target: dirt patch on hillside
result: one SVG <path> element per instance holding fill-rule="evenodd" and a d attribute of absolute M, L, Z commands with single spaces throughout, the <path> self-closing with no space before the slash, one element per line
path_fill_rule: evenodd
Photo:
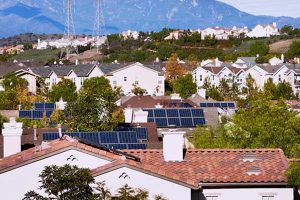
<path fill-rule="evenodd" d="M 300 39 L 290 39 L 288 40 L 284 40 L 276 42 L 270 45 L 270 53 L 286 53 L 288 50 L 290 45 L 295 41 L 300 41 Z"/>

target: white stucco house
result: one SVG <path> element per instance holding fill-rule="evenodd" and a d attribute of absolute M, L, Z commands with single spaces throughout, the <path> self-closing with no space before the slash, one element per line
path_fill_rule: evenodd
<path fill-rule="evenodd" d="M 40 189 L 39 175 L 45 166 L 52 165 L 62 166 L 68 164 L 91 169 L 91 173 L 97 182 L 105 181 L 106 185 L 111 192 L 112 196 L 116 196 L 117 189 L 128 183 L 130 187 L 148 190 L 150 199 L 157 194 L 161 194 L 169 200 L 238 200 L 242 199 L 249 200 L 294 200 L 294 190 L 288 186 L 287 179 L 284 173 L 288 166 L 288 161 L 281 149 L 184 149 L 184 132 L 172 130 L 163 133 L 163 149 L 130 150 L 117 151 L 100 146 L 92 146 L 87 141 L 78 140 L 65 136 L 51 142 L 44 142 L 40 145 L 20 152 L 22 124 L 12 120 L 8 123 L 5 122 L 3 131 L 4 149 L 4 158 L 0 160 L 0 191 L 1 199 L 22 199 L 27 191 L 34 190 L 44 194 Z"/>
<path fill-rule="evenodd" d="M 165 90 L 164 81 L 165 81 L 163 67 L 158 63 L 144 64 L 136 62 L 137 63 L 128 63 L 122 64 L 118 63 L 104 64 L 96 64 L 78 65 L 64 66 L 60 65 L 51 67 L 46 66 L 44 67 L 32 67 L 25 70 L 24 69 L 16 71 L 16 75 L 27 80 L 29 84 L 29 91 L 36 94 L 37 86 L 37 77 L 43 78 L 50 89 L 56 84 L 62 80 L 62 78 L 69 79 L 75 83 L 77 91 L 80 90 L 85 80 L 94 77 L 99 77 L 103 76 L 107 78 L 110 82 L 113 87 L 120 87 L 125 95 L 133 95 L 132 90 L 135 85 L 145 90 L 147 95 L 153 95 L 160 96 L 164 95 Z"/>
<path fill-rule="evenodd" d="M 122 35 L 125 39 L 134 38 L 132 39 L 137 40 L 139 37 L 139 32 L 137 31 L 128 30 L 123 32 L 119 35 Z"/>
<path fill-rule="evenodd" d="M 253 28 L 250 32 L 246 34 L 247 37 L 254 38 L 265 37 L 269 37 L 275 35 L 280 35 L 279 30 L 277 27 L 277 25 L 275 22 L 272 24 L 267 24 L 265 25 L 259 24 Z"/>

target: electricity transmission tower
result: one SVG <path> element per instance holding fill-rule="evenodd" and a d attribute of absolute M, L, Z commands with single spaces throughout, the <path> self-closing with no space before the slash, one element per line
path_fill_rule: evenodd
<path fill-rule="evenodd" d="M 74 53 L 78 54 L 78 52 L 76 44 L 74 44 L 74 40 L 76 39 L 74 23 L 73 19 L 74 5 L 74 0 L 64 0 L 65 6 L 66 18 L 64 36 L 64 40 L 66 40 L 68 44 L 65 48 L 62 48 L 61 53 L 61 58 L 62 58 L 64 53 L 66 53 L 66 59 L 68 60 L 70 56 L 70 54 L 76 52 Z"/>
<path fill-rule="evenodd" d="M 105 26 L 103 12 L 103 0 L 96 0 L 96 15 L 94 27 L 93 32 L 93 36 L 96 48 L 97 48 L 97 53 L 99 53 L 99 47 L 103 44 L 108 46 L 108 42 L 106 38 L 105 37 Z"/>

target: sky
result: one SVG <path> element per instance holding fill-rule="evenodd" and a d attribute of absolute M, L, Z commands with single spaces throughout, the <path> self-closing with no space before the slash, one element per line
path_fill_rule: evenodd
<path fill-rule="evenodd" d="M 260 15 L 282 16 L 299 17 L 300 17 L 300 0 L 217 0 L 219 1 L 227 3 L 239 9 L 240 10 L 247 12 L 251 14 Z"/>

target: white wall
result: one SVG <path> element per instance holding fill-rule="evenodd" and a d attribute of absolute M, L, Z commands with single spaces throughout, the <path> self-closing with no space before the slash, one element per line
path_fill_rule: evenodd
<path fill-rule="evenodd" d="M 25 74 L 21 76 L 20 77 L 24 79 L 28 82 L 28 91 L 32 93 L 36 94 L 37 89 L 36 80 L 36 76 L 34 76 L 30 74 Z"/>
<path fill-rule="evenodd" d="M 293 189 L 289 188 L 252 188 L 248 189 L 205 189 L 203 190 L 204 196 L 215 196 L 219 197 L 215 199 L 220 200 L 263 200 L 262 196 L 267 195 L 271 195 L 270 196 L 274 195 L 274 200 L 293 200 Z"/>
<path fill-rule="evenodd" d="M 4 173 L 0 174 L 0 191 L 1 199 L 6 200 L 18 200 L 23 198 L 25 193 L 31 190 L 36 190 L 40 185 L 39 180 L 41 179 L 37 176 L 41 173 L 45 166 L 54 165 L 63 166 L 61 165 L 67 164 L 76 165 L 80 167 L 86 168 L 90 168 L 92 169 L 103 165 L 109 163 L 109 161 L 103 159 L 95 156 L 91 155 L 75 150 L 69 150 L 62 153 L 53 156 L 21 167 Z M 74 161 L 66 161 L 72 155 L 77 159 Z"/>
<path fill-rule="evenodd" d="M 134 85 L 137 81 L 138 82 L 138 86 L 147 91 L 149 95 L 155 95 L 160 96 L 164 95 L 164 76 L 159 76 L 159 73 L 155 71 L 142 66 L 142 64 L 136 63 L 135 64 L 114 73 L 113 76 L 107 76 L 107 77 L 110 81 L 110 82 L 113 87 L 116 86 L 121 87 L 125 95 L 130 95 L 133 88 L 133 83 Z M 159 86 L 159 91 L 160 92 L 156 93 L 156 87 Z M 125 82 L 125 78 L 126 76 L 127 80 Z"/>
<path fill-rule="evenodd" d="M 169 200 L 187 200 L 191 199 L 191 189 L 156 177 L 125 167 L 123 167 L 112 171 L 95 177 L 96 182 L 99 182 L 105 180 L 106 185 L 112 193 L 112 195 L 116 195 L 117 189 L 127 184 L 131 187 L 135 188 L 139 188 L 146 189 L 149 193 L 150 200 L 151 198 L 152 200 L 154 195 L 161 194 Z M 124 177 L 119 178 L 124 172 L 131 178 L 122 178 Z"/>

